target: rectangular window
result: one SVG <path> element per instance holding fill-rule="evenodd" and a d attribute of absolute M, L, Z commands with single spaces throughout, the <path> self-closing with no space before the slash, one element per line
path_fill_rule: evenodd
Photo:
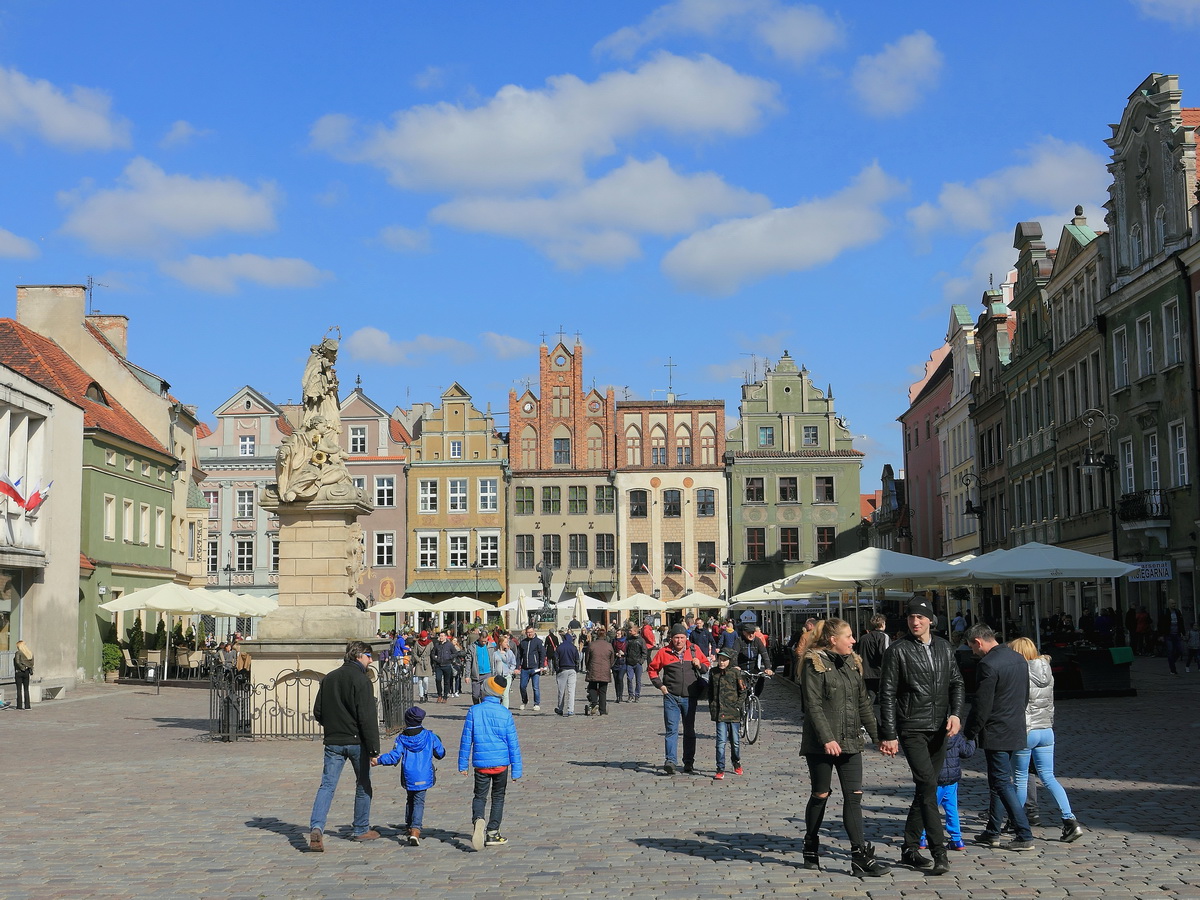
<path fill-rule="evenodd" d="M 542 560 L 543 564 L 555 569 L 561 568 L 561 536 L 556 534 L 543 534 L 542 539 Z"/>
<path fill-rule="evenodd" d="M 124 459 L 124 467 L 125 471 L 130 472 L 134 472 L 134 459 L 130 457 L 126 456 Z"/>
<path fill-rule="evenodd" d="M 836 528 L 831 526 L 818 526 L 816 530 L 816 544 L 817 562 L 821 563 L 835 559 Z"/>
<path fill-rule="evenodd" d="M 139 504 L 138 517 L 138 531 L 137 538 L 138 542 L 144 545 L 148 545 L 150 536 L 150 508 L 148 504 Z"/>
<path fill-rule="evenodd" d="M 106 465 L 115 466 L 116 464 L 117 455 L 115 451 L 111 450 L 105 450 L 104 455 Z"/>
<path fill-rule="evenodd" d="M 1146 472 L 1146 487 L 1150 490 L 1157 490 L 1161 487 L 1160 478 L 1159 452 L 1158 437 L 1156 433 L 1145 434 Z"/>
<path fill-rule="evenodd" d="M 798 479 L 794 476 L 783 476 L 779 478 L 779 502 L 796 502 L 799 500 L 798 491 Z"/>
<path fill-rule="evenodd" d="M 468 544 L 469 536 L 465 534 L 450 534 L 448 538 L 448 563 L 447 568 L 456 569 L 465 569 L 469 566 L 468 551 Z"/>
<path fill-rule="evenodd" d="M 188 525 L 187 558 L 191 560 L 198 560 L 201 550 L 198 539 L 199 532 L 198 523 L 189 520 Z M 165 525 L 164 512 L 161 508 L 157 510 L 158 521 L 156 532 L 156 545 L 160 547 L 165 546 Z"/>
<path fill-rule="evenodd" d="M 588 549 L 588 534 L 571 534 L 568 536 L 569 542 L 569 568 L 574 569 L 587 569 L 589 556 Z"/>
<path fill-rule="evenodd" d="M 819 442 L 819 431 L 818 426 L 812 425 L 805 425 L 802 429 L 802 440 L 803 446 L 817 446 Z"/>
<path fill-rule="evenodd" d="M 571 454 L 570 439 L 566 438 L 555 438 L 553 441 L 553 461 L 555 465 L 564 465 L 569 466 L 571 463 Z"/>
<path fill-rule="evenodd" d="M 676 447 L 677 453 L 677 465 L 691 465 L 692 461 L 692 450 L 691 446 L 681 445 Z"/>
<path fill-rule="evenodd" d="M 615 534 L 596 534 L 595 539 L 595 563 L 597 568 L 605 568 L 610 569 L 615 568 Z"/>
<path fill-rule="evenodd" d="M 663 516 L 669 518 L 674 518 L 681 517 L 682 513 L 682 496 L 681 491 L 672 489 L 663 491 Z"/>
<path fill-rule="evenodd" d="M 351 454 L 366 454 L 367 450 L 367 430 L 366 426 L 351 426 L 349 430 L 349 450 Z"/>
<path fill-rule="evenodd" d="M 666 447 L 654 446 L 652 449 L 652 465 L 663 466 L 668 465 L 668 450 Z"/>
<path fill-rule="evenodd" d="M 1119 461 L 1122 492 L 1129 495 L 1135 491 L 1135 478 L 1133 448 L 1133 442 L 1131 438 L 1126 438 L 1119 443 Z"/>
<path fill-rule="evenodd" d="M 588 510 L 587 491 L 587 486 L 569 486 L 568 491 L 568 513 L 578 515 L 586 515 Z"/>
<path fill-rule="evenodd" d="M 596 514 L 612 514 L 615 510 L 615 487 L 610 485 L 601 485 L 596 487 L 595 492 L 595 505 L 594 509 Z"/>
<path fill-rule="evenodd" d="M 494 512 L 498 510 L 498 480 L 493 478 L 484 478 L 479 480 L 479 505 L 478 507 L 480 512 Z"/>
<path fill-rule="evenodd" d="M 463 440 L 451 440 L 449 443 L 449 459 L 463 459 Z"/>
<path fill-rule="evenodd" d="M 698 489 L 696 492 L 696 500 L 697 508 L 696 515 L 699 517 L 711 517 L 715 516 L 715 489 Z"/>
<path fill-rule="evenodd" d="M 758 430 L 758 444 L 760 448 L 766 448 L 773 447 L 775 442 L 775 430 L 773 426 L 760 426 Z"/>
<path fill-rule="evenodd" d="M 208 574 L 217 574 L 219 570 L 219 552 L 218 541 L 214 539 L 207 540 L 206 551 L 206 570 Z"/>
<path fill-rule="evenodd" d="M 254 568 L 254 542 L 252 538 L 240 538 L 236 541 L 235 558 L 235 565 L 236 571 L 241 573 L 252 572 Z"/>
<path fill-rule="evenodd" d="M 516 569 L 530 570 L 534 569 L 535 564 L 534 559 L 534 536 L 529 534 L 520 534 L 516 536 Z"/>
<path fill-rule="evenodd" d="M 745 502 L 765 502 L 764 479 L 761 477 L 746 477 L 744 484 L 745 489 L 744 494 Z"/>
<path fill-rule="evenodd" d="M 634 542 L 630 544 L 630 556 L 631 572 L 634 574 L 644 574 L 649 573 L 648 544 L 643 542 Z"/>
<path fill-rule="evenodd" d="M 423 535 L 418 537 L 418 567 L 424 569 L 437 569 L 439 564 L 438 535 Z"/>
<path fill-rule="evenodd" d="M 376 507 L 395 507 L 395 477 L 391 475 L 375 477 L 375 503 Z"/>
<path fill-rule="evenodd" d="M 680 567 L 682 564 L 682 544 L 679 542 L 664 542 L 663 547 L 663 551 L 664 573 L 682 573 Z"/>
<path fill-rule="evenodd" d="M 254 514 L 254 489 L 240 489 L 236 491 L 236 517 L 240 519 L 246 519 L 253 518 Z"/>
<path fill-rule="evenodd" d="M 157 547 L 161 548 L 165 546 L 166 536 L 166 517 L 165 510 L 160 507 L 156 507 L 155 514 L 155 543 Z M 192 550 L 194 543 L 189 540 L 189 550 Z M 191 528 L 195 529 L 195 523 L 189 523 Z"/>
<path fill-rule="evenodd" d="M 220 492 L 216 490 L 204 490 L 204 498 L 208 508 L 208 519 L 213 520 L 219 518 L 219 502 Z"/>
<path fill-rule="evenodd" d="M 515 487 L 515 515 L 532 515 L 534 512 L 534 487 L 524 486 Z"/>
<path fill-rule="evenodd" d="M 464 513 L 468 511 L 468 479 L 450 478 L 448 482 L 448 511 L 452 513 Z"/>
<path fill-rule="evenodd" d="M 376 532 L 374 536 L 374 565 L 380 567 L 395 567 L 395 532 Z"/>
<path fill-rule="evenodd" d="M 1173 457 L 1173 463 L 1174 483 L 1176 487 L 1182 487 L 1189 484 L 1186 431 L 1183 423 L 1174 423 L 1169 426 L 1170 442 L 1170 451 Z"/>
<path fill-rule="evenodd" d="M 438 482 L 434 479 L 423 479 L 419 481 L 419 511 L 422 513 L 434 513 L 438 512 Z"/>
<path fill-rule="evenodd" d="M 141 473 L 142 477 L 146 478 L 150 478 L 150 472 L 151 466 L 147 463 L 142 463 L 141 468 Z"/>
<path fill-rule="evenodd" d="M 542 488 L 542 514 L 561 514 L 561 488 L 557 486 L 546 486 Z"/>
<path fill-rule="evenodd" d="M 1178 363 L 1182 360 L 1179 306 L 1178 301 L 1172 300 L 1163 306 L 1164 354 L 1164 363 L 1168 366 Z"/>
<path fill-rule="evenodd" d="M 134 504 L 132 500 L 124 500 L 122 511 L 122 538 L 127 543 L 131 543 L 135 540 L 134 527 Z"/>
<path fill-rule="evenodd" d="M 704 574 L 711 574 L 715 571 L 714 567 L 717 563 L 716 556 L 716 542 L 706 541 L 697 542 L 697 568 L 696 572 L 697 576 Z"/>
<path fill-rule="evenodd" d="M 1138 361 L 1138 377 L 1145 377 L 1155 372 L 1153 347 L 1153 333 L 1151 319 L 1148 315 L 1136 320 L 1136 334 Z"/>
<path fill-rule="evenodd" d="M 366 478 L 361 476 L 351 477 L 352 485 L 356 491 L 365 491 L 366 487 Z"/>
<path fill-rule="evenodd" d="M 481 568 L 499 568 L 499 536 L 495 534 L 479 534 L 478 537 L 477 558 Z"/>
<path fill-rule="evenodd" d="M 794 562 L 800 559 L 799 529 L 795 527 L 785 527 L 780 529 L 780 548 L 782 559 L 789 562 Z"/>
<path fill-rule="evenodd" d="M 630 509 L 629 514 L 631 518 L 643 518 L 647 517 L 647 492 L 644 490 L 634 490 L 629 492 L 630 504 Z"/>
<path fill-rule="evenodd" d="M 239 456 L 255 456 L 255 437 L 252 435 L 241 435 L 239 438 Z"/>
<path fill-rule="evenodd" d="M 746 529 L 746 560 L 749 562 L 759 562 L 765 560 L 766 556 L 765 535 L 765 529 L 760 527 L 752 527 Z"/>
<path fill-rule="evenodd" d="M 1127 387 L 1129 383 L 1127 334 L 1125 328 L 1120 328 L 1113 332 L 1113 366 L 1114 388 L 1119 389 Z"/>
<path fill-rule="evenodd" d="M 834 478 L 831 476 L 816 476 L 814 487 L 814 502 L 821 503 L 830 503 L 835 502 L 834 483 Z"/>

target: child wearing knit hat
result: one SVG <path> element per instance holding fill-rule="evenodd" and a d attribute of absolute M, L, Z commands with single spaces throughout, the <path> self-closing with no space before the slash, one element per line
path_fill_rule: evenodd
<path fill-rule="evenodd" d="M 477 852 L 488 846 L 502 845 L 508 841 L 499 832 L 503 814 L 505 796 L 510 770 L 514 781 L 523 776 L 522 760 L 515 723 L 511 711 L 500 703 L 500 699 L 507 687 L 507 679 L 501 674 L 485 678 L 481 684 L 481 702 L 468 709 L 459 748 L 458 769 L 464 776 L 474 767 L 474 796 L 472 806 L 472 845 Z M 491 796 L 491 815 L 485 819 L 489 791 Z"/>
<path fill-rule="evenodd" d="M 407 792 L 405 815 L 405 827 L 408 832 L 408 843 L 412 846 L 419 846 L 426 790 L 435 784 L 436 776 L 433 759 L 443 759 L 446 752 L 443 744 L 437 735 L 422 726 L 426 711 L 414 705 L 404 712 L 405 729 L 397 736 L 394 747 L 391 751 L 372 760 L 371 765 L 400 765 L 400 784 Z"/>

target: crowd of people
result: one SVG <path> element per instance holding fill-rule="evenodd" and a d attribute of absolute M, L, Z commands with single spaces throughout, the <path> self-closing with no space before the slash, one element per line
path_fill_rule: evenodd
<path fill-rule="evenodd" d="M 1053 677 L 1049 662 L 1027 637 L 1002 644 L 989 626 L 980 622 L 963 628 L 959 639 L 977 659 L 975 697 L 967 714 L 965 682 L 952 643 L 934 633 L 937 617 L 926 599 L 917 595 L 907 606 L 906 633 L 891 640 L 882 616 L 873 617 L 859 638 L 841 618 L 811 619 L 792 641 L 791 670 L 800 688 L 803 722 L 800 748 L 810 778 L 801 854 L 805 868 L 821 868 L 821 836 L 836 774 L 841 796 L 841 825 L 849 839 L 852 873 L 877 878 L 889 872 L 868 837 L 862 797 L 869 779 L 863 756 L 870 744 L 886 756 L 904 755 L 915 789 L 903 831 L 899 864 L 936 876 L 950 871 L 949 852 L 965 849 L 957 798 L 962 762 L 981 749 L 986 764 L 989 801 L 986 826 L 971 839 L 977 845 L 1017 852 L 1033 849 L 1030 765 L 1061 810 L 1061 841 L 1077 841 L 1084 833 L 1054 772 Z M 390 653 L 409 664 L 419 702 L 436 693 L 437 703 L 470 690 L 472 700 L 459 744 L 458 771 L 476 777 L 472 803 L 472 845 L 477 849 L 506 843 L 500 831 L 507 780 L 522 777 L 520 748 L 510 706 L 516 684 L 522 710 L 541 711 L 541 677 L 552 675 L 556 715 L 574 716 L 577 679 L 586 681 L 584 715 L 608 716 L 610 703 L 640 702 L 643 688 L 659 692 L 664 713 L 664 776 L 696 772 L 696 715 L 704 702 L 715 725 L 714 780 L 743 772 L 740 724 L 747 697 L 774 670 L 767 637 L 757 624 L 689 620 L 670 626 L 569 627 L 542 634 L 530 626 L 518 638 L 502 629 L 396 635 Z M 367 644 L 352 642 L 342 668 L 323 680 L 314 713 L 325 729 L 325 765 L 310 824 L 309 848 L 322 851 L 325 822 L 339 773 L 348 760 L 357 774 L 352 840 L 373 840 L 380 835 L 369 826 L 370 770 L 375 765 L 399 765 L 407 796 L 405 820 L 409 844 L 419 845 L 425 793 L 435 782 L 433 762 L 447 753 L 439 737 L 423 727 L 424 709 L 410 708 L 393 750 L 382 755 L 368 672 L 372 659 Z"/>

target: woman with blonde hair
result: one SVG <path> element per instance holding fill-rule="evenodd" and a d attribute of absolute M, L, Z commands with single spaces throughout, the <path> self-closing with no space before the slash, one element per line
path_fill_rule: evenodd
<path fill-rule="evenodd" d="M 1029 694 L 1026 708 L 1027 748 L 1014 753 L 1013 764 L 1018 801 L 1022 806 L 1027 801 L 1029 764 L 1031 756 L 1037 774 L 1060 808 L 1062 819 L 1062 842 L 1073 842 L 1082 836 L 1083 830 L 1072 811 L 1065 791 L 1054 775 L 1054 682 L 1050 657 L 1040 655 L 1032 640 L 1021 636 L 1008 643 L 1011 648 L 1026 658 L 1029 669 Z"/>
<path fill-rule="evenodd" d="M 18 640 L 14 657 L 14 662 L 16 693 L 16 708 L 30 710 L 30 695 L 29 690 L 30 680 L 33 672 L 34 656 L 24 640 Z"/>
<path fill-rule="evenodd" d="M 809 869 L 819 869 L 819 833 L 831 790 L 833 773 L 836 769 L 843 797 L 843 825 L 851 842 L 852 874 L 859 876 L 879 877 L 890 870 L 876 860 L 873 845 L 865 841 L 862 811 L 863 756 L 863 729 L 878 746 L 879 736 L 871 701 L 862 676 L 862 660 L 853 650 L 855 639 L 850 625 L 841 619 L 832 618 L 816 624 L 813 646 L 804 656 L 800 680 L 805 709 L 801 751 L 809 767 L 811 790 L 805 812 L 805 834 L 803 848 L 803 866 Z"/>

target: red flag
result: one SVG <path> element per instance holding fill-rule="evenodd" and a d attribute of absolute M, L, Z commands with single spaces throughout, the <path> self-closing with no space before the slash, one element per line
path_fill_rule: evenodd
<path fill-rule="evenodd" d="M 680 564 L 676 563 L 674 567 L 675 568 L 683 572 L 690 577 L 695 578 L 694 574 L 688 570 Z"/>
<path fill-rule="evenodd" d="M 6 497 L 15 501 L 19 506 L 24 507 L 26 501 L 21 496 L 17 488 L 22 478 L 18 478 L 16 483 L 13 483 L 5 472 L 5 474 L 0 475 L 0 496 Z"/>
<path fill-rule="evenodd" d="M 721 566 L 719 566 L 715 561 L 710 563 L 710 566 L 724 579 L 728 580 L 728 576 Z"/>
<path fill-rule="evenodd" d="M 27 512 L 33 512 L 43 504 L 49 495 L 53 482 L 51 482 L 43 489 L 36 489 L 25 502 L 24 505 Z"/>

